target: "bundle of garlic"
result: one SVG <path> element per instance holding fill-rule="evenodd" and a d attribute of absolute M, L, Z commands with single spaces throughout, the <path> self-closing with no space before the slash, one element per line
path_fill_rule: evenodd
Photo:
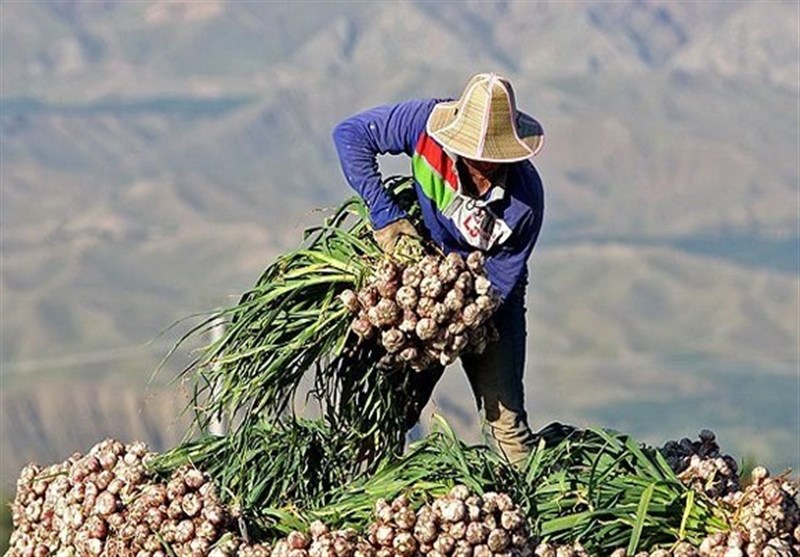
<path fill-rule="evenodd" d="M 742 554 L 750 557 L 772 555 L 776 556 L 800 555 L 800 508 L 797 501 L 798 489 L 797 481 L 790 481 L 786 475 L 772 477 L 764 466 L 756 466 L 751 473 L 751 482 L 744 490 L 733 492 L 725 496 L 722 500 L 730 509 L 734 530 L 729 534 L 739 540 L 738 546 L 743 550 Z"/>
<path fill-rule="evenodd" d="M 768 555 L 778 557 L 800 554 L 800 509 L 797 502 L 798 485 L 785 476 L 771 477 L 767 469 L 761 466 L 755 467 L 751 473 L 751 484 L 741 491 L 737 462 L 730 455 L 722 454 L 712 431 L 705 429 L 699 432 L 699 440 L 693 441 L 687 438 L 667 442 L 660 450 L 680 480 L 688 487 L 720 502 L 726 509 L 726 514 L 731 517 L 731 531 L 715 533 L 704 538 L 695 553 L 685 553 L 689 556 L 759 557 Z"/>
<path fill-rule="evenodd" d="M 310 524 L 308 532 L 292 531 L 284 538 L 276 542 L 270 557 L 374 557 L 375 551 L 371 545 L 353 529 L 332 530 L 321 521 L 317 520 Z"/>
<path fill-rule="evenodd" d="M 368 527 L 370 544 L 379 548 L 375 557 L 411 557 L 415 555 L 426 555 L 430 557 L 490 557 L 494 555 L 525 557 L 532 555 L 531 541 L 524 515 L 508 495 L 504 493 L 487 492 L 483 496 L 472 494 L 466 486 L 458 485 L 453 488 L 448 495 L 436 499 L 430 504 L 423 505 L 416 513 L 411 509 L 407 499 L 402 496 L 389 503 L 380 499 L 375 506 L 376 522 Z"/>
<path fill-rule="evenodd" d="M 115 526 L 118 554 L 123 554 L 127 551 L 135 553 L 139 551 L 165 552 L 165 544 L 178 554 L 206 555 L 215 542 L 230 529 L 232 516 L 219 502 L 214 484 L 201 471 L 185 466 L 175 471 L 166 483 L 153 483 L 143 486 L 139 495 L 126 507 L 121 524 Z"/>
<path fill-rule="evenodd" d="M 651 551 L 638 551 L 629 557 L 700 557 L 699 548 L 686 541 L 682 541 L 676 543 L 671 549 L 662 548 L 658 548 Z M 537 557 L 587 557 L 588 555 L 581 547 L 581 551 L 575 551 L 563 550 L 559 553 L 539 553 L 537 548 Z M 610 557 L 628 557 L 629 554 L 625 548 L 619 548 L 610 553 Z"/>
<path fill-rule="evenodd" d="M 416 371 L 422 371 L 434 365 L 449 365 L 464 351 L 482 353 L 489 342 L 497 339 L 497 332 L 490 320 L 499 303 L 484 272 L 484 255 L 480 252 L 471 252 L 465 260 L 457 252 L 443 256 L 430 254 L 413 263 L 404 263 L 387 259 L 382 262 L 373 276 L 358 292 L 347 290 L 340 295 L 341 302 L 355 315 L 351 328 L 361 342 L 373 338 L 387 351 L 381 363 L 385 367 L 397 367 L 407 364 Z"/>
<path fill-rule="evenodd" d="M 571 544 L 554 544 L 545 542 L 541 542 L 534 550 L 535 557 L 589 557 L 589 553 L 585 549 L 580 542 L 575 542 Z M 621 556 L 618 552 L 612 553 L 612 557 L 625 557 L 625 551 L 621 549 Z"/>
<path fill-rule="evenodd" d="M 137 496 L 146 478 L 144 463 L 151 454 L 143 443 L 136 443 L 126 446 L 117 441 L 107 440 L 96 445 L 84 456 L 77 453 L 62 463 L 42 468 L 34 464 L 27 465 L 22 471 L 17 484 L 17 492 L 12 507 L 12 517 L 15 528 L 11 535 L 9 551 L 10 556 L 68 554 L 89 555 L 110 554 L 114 529 L 123 527 L 126 521 L 122 513 L 124 502 Z"/>
<path fill-rule="evenodd" d="M 165 557 L 171 554 L 192 556 L 215 555 L 235 555 L 239 551 L 257 550 L 260 546 L 247 546 L 234 533 L 234 514 L 220 504 L 214 484 L 200 471 L 186 466 L 174 471 L 167 482 L 162 482 L 148 473 L 145 465 L 153 455 L 142 442 L 125 445 L 115 440 L 106 440 L 91 448 L 87 455 L 75 454 L 64 462 L 43 468 L 31 463 L 23 469 L 17 484 L 17 494 L 12 506 L 13 529 L 8 556 L 84 555 Z"/>

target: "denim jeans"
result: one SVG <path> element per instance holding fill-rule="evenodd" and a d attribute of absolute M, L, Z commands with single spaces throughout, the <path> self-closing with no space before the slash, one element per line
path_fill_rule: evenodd
<path fill-rule="evenodd" d="M 519 463 L 527 457 L 535 445 L 535 438 L 528 425 L 524 401 L 523 377 L 525 368 L 526 342 L 525 292 L 527 284 L 527 273 L 518 283 L 510 295 L 497 311 L 494 318 L 500 335 L 500 340 L 487 346 L 483 354 L 465 354 L 460 358 L 472 389 L 479 410 L 483 410 L 485 422 L 499 449 L 511 463 Z M 407 427 L 411 428 L 417 423 L 422 410 L 429 400 L 436 384 L 443 374 L 444 367 L 438 366 L 432 369 L 416 374 L 411 394 L 414 401 L 407 417 Z"/>

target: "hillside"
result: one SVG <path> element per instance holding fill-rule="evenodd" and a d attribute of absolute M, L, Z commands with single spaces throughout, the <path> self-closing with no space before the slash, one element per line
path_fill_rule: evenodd
<path fill-rule="evenodd" d="M 0 299 L 2 481 L 7 483 L 26 458 L 49 460 L 87 447 L 97 436 L 144 437 L 159 445 L 178 438 L 156 433 L 177 414 L 179 393 L 166 391 L 145 404 L 144 384 L 175 335 L 144 345 L 177 319 L 233 302 L 280 250 L 298 244 L 303 227 L 318 218 L 314 208 L 338 204 L 348 194 L 329 135 L 337 121 L 363 108 L 410 97 L 457 95 L 470 73 L 490 68 L 508 75 L 516 85 L 520 105 L 544 122 L 548 145 L 536 161 L 548 191 L 544 231 L 530 264 L 528 392 L 531 417 L 538 425 L 554 419 L 611 425 L 657 441 L 713 427 L 729 451 L 800 469 L 797 435 L 800 431 L 800 321 L 800 214 L 799 8 L 794 2 L 556 2 L 430 3 L 105 2 L 61 0 L 0 3 Z M 475 435 L 471 395 L 457 373 L 449 373 L 439 406 Z M 402 172 L 405 162 L 387 158 L 384 168 Z"/>

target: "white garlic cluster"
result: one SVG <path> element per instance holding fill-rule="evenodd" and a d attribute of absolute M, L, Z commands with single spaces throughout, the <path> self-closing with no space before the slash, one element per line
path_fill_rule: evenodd
<path fill-rule="evenodd" d="M 7 555 L 11 557 L 78 556 L 105 556 L 166 557 L 172 554 L 191 557 L 232 555 L 260 547 L 245 545 L 234 533 L 234 514 L 220 503 L 213 483 L 201 471 L 188 467 L 177 469 L 165 483 L 147 472 L 145 465 L 154 454 L 141 442 L 125 445 L 119 441 L 108 439 L 92 447 L 86 455 L 76 454 L 63 462 L 43 468 L 31 463 L 22 470 L 12 508 L 13 530 Z"/>
<path fill-rule="evenodd" d="M 378 548 L 376 557 L 410 557 L 424 554 L 428 557 L 489 557 L 493 556 L 514 557 L 528 557 L 533 555 L 525 516 L 507 494 L 489 492 L 482 496 L 473 494 L 466 486 L 460 485 L 453 488 L 447 496 L 439 498 L 415 512 L 410 508 L 406 499 L 402 496 L 391 503 L 381 500 L 375 505 L 376 521 L 369 529 L 369 541 Z"/>
<path fill-rule="evenodd" d="M 446 256 L 427 255 L 415 263 L 406 264 L 384 259 L 368 283 L 358 293 L 348 289 L 340 295 L 341 301 L 355 316 L 350 328 L 361 342 L 374 338 L 387 351 L 381 365 L 392 368 L 407 365 L 420 372 L 436 364 L 447 365 L 455 361 L 460 354 L 466 351 L 482 353 L 488 343 L 497 339 L 497 332 L 489 319 L 500 304 L 491 289 L 491 283 L 484 273 L 484 257 L 481 252 L 473 252 L 464 260 L 458 253 L 451 253 Z"/>

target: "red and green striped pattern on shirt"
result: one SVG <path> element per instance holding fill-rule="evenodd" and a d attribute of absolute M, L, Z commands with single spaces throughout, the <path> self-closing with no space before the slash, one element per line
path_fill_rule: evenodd
<path fill-rule="evenodd" d="M 454 198 L 458 188 L 458 180 L 454 163 L 442 147 L 429 136 L 427 132 L 423 132 L 416 145 L 412 160 L 412 167 L 414 176 L 424 194 L 433 201 L 439 211 L 444 212 Z"/>

